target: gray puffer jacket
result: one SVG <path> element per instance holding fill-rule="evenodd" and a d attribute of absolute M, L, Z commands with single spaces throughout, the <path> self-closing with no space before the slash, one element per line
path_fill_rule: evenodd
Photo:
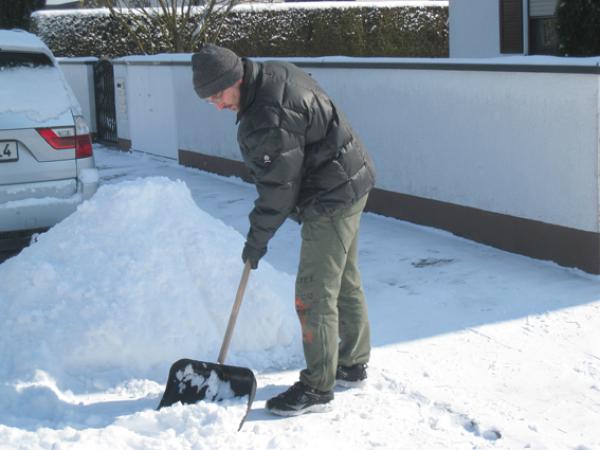
<path fill-rule="evenodd" d="M 266 249 L 267 243 L 287 217 L 300 221 L 323 215 L 328 215 L 340 208 L 348 207 L 368 193 L 374 185 L 375 175 L 373 164 L 362 143 L 343 114 L 336 107 L 319 85 L 307 74 L 292 64 L 281 62 L 257 62 L 245 59 L 240 110 L 238 114 L 238 141 L 244 161 L 254 178 L 259 196 L 249 217 L 251 226 L 247 239 L 248 244 L 257 249 Z"/>

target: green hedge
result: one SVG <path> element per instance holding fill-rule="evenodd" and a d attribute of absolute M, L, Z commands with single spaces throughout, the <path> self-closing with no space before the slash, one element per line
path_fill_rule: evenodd
<path fill-rule="evenodd" d="M 557 31 L 559 43 L 559 49 L 562 54 L 569 56 L 595 56 L 600 55 L 600 0 L 562 0 L 557 7 Z"/>
<path fill-rule="evenodd" d="M 251 8 L 246 6 L 234 9 L 228 16 L 218 43 L 230 48 L 244 56 L 324 56 L 328 55 L 367 56 L 448 57 L 448 6 L 380 6 L 376 4 L 365 6 L 345 2 L 329 7 L 307 8 L 301 3 L 272 8 L 262 7 Z M 72 14 L 65 12 L 37 13 L 33 15 L 33 31 L 41 37 L 57 56 L 85 56 L 112 57 L 139 54 L 134 43 L 127 39 L 122 25 L 108 15 L 107 10 L 98 9 Z M 158 35 L 152 38 L 153 46 L 151 53 L 169 52 Z"/>

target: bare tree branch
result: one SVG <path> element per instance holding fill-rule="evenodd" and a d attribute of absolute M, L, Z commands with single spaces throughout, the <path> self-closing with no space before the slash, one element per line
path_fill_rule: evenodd
<path fill-rule="evenodd" d="M 217 41 L 230 10 L 241 0 L 156 0 L 155 7 L 148 6 L 149 1 L 137 0 L 103 0 L 104 5 L 108 8 L 110 14 L 126 31 L 141 53 L 150 54 L 161 52 L 193 52 L 201 43 Z"/>

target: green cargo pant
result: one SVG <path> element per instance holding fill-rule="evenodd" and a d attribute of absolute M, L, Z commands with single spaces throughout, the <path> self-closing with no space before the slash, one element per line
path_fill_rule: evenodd
<path fill-rule="evenodd" d="M 304 221 L 301 229 L 302 241 L 300 260 L 295 289 L 296 298 L 295 305 L 302 328 L 304 353 L 307 367 L 301 371 L 300 380 L 311 387 L 324 391 L 331 390 L 335 383 L 335 373 L 338 364 L 347 366 L 368 361 L 370 353 L 370 331 L 366 304 L 359 273 L 357 244 L 361 213 L 369 196 L 365 196 L 352 206 L 338 211 L 332 216 L 324 216 Z"/>

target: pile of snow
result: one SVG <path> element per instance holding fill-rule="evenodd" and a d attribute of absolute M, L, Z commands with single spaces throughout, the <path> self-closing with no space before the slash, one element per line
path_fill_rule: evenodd
<path fill-rule="evenodd" d="M 92 199 L 82 204 L 76 212 L 44 234 L 16 258 L 6 261 L 0 268 L 0 379 L 8 383 L 0 391 L 0 410 L 14 400 L 15 387 L 26 395 L 25 387 L 46 386 L 42 391 L 26 394 L 35 397 L 46 407 L 54 403 L 43 396 L 54 399 L 68 390 L 83 392 L 105 390 L 136 379 L 164 383 L 171 363 L 182 357 L 211 361 L 216 361 L 243 267 L 240 256 L 244 241 L 243 235 L 197 208 L 185 183 L 164 178 L 146 178 L 101 187 Z M 261 271 L 252 271 L 226 362 L 251 367 L 256 370 L 296 363 L 301 355 L 298 325 L 290 295 L 293 290 L 293 278 L 275 270 L 265 262 L 261 262 Z"/>

